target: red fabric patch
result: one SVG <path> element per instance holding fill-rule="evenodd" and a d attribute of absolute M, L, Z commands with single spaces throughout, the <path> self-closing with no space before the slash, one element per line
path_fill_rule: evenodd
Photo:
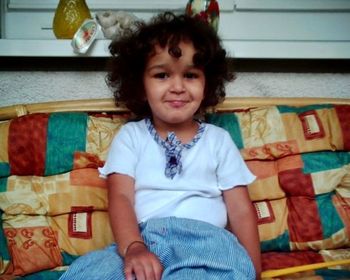
<path fill-rule="evenodd" d="M 271 223 L 275 221 L 275 218 L 272 206 L 271 205 L 270 201 L 256 201 L 258 202 L 253 202 L 257 215 L 258 221 L 258 225 L 267 223 Z"/>
<path fill-rule="evenodd" d="M 289 267 L 293 267 L 303 265 L 315 263 L 319 263 L 324 262 L 323 257 L 318 253 L 311 251 L 305 251 L 301 252 L 267 252 L 262 254 L 262 270 L 280 269 Z"/>
<path fill-rule="evenodd" d="M 295 197 L 289 197 L 287 200 L 287 205 L 289 213 L 287 220 L 290 237 L 291 242 L 305 242 L 321 240 L 323 239 L 323 233 L 321 221 L 319 215 L 317 204 L 314 198 L 307 197 L 303 196 L 299 196 Z"/>
<path fill-rule="evenodd" d="M 348 105 L 338 105 L 334 106 L 339 120 L 342 131 L 343 136 L 344 148 L 346 150 L 350 150 L 350 106 Z"/>
<path fill-rule="evenodd" d="M 80 206 L 78 207 L 71 207 L 71 209 L 72 213 L 69 214 L 68 223 L 68 232 L 70 237 L 76 238 L 87 239 L 91 239 L 92 237 L 92 219 L 91 221 L 93 208 L 92 206 L 85 207 L 87 206 Z"/>
<path fill-rule="evenodd" d="M 313 139 L 322 138 L 325 136 L 324 127 L 323 129 L 322 123 L 319 118 L 316 111 L 315 110 L 311 110 L 298 115 L 298 116 L 301 121 L 304 133 L 305 139 L 309 140 Z"/>
<path fill-rule="evenodd" d="M 34 114 L 28 115 L 11 120 L 9 131 L 9 142 L 8 146 L 10 169 L 12 175 L 35 175 L 40 176 L 44 175 L 45 167 L 47 128 L 49 114 Z"/>
<path fill-rule="evenodd" d="M 279 173 L 279 179 L 281 188 L 284 190 L 287 196 L 301 196 L 299 195 L 315 197 L 315 194 L 312 181 L 311 174 L 304 174 L 300 168 L 296 169 L 286 170 Z"/>

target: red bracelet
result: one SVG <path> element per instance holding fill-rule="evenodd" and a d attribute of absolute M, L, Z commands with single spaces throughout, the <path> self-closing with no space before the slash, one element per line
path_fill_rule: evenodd
<path fill-rule="evenodd" d="M 140 243 L 144 245 L 145 246 L 146 246 L 144 242 L 145 241 L 140 240 L 137 240 L 133 241 L 130 243 L 128 245 L 124 250 L 123 253 L 123 257 L 125 257 L 129 249 L 132 245 L 136 243 Z"/>

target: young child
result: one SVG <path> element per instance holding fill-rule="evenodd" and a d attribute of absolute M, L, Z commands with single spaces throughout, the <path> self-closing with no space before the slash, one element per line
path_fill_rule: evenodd
<path fill-rule="evenodd" d="M 112 142 L 107 160 L 100 173 L 107 177 L 110 221 L 116 243 L 103 250 L 90 253 L 75 261 L 61 279 L 133 279 L 142 280 L 177 279 L 181 280 L 192 279 L 259 279 L 261 271 L 259 241 L 255 213 L 246 188 L 255 178 L 247 168 L 229 134 L 221 128 L 200 121 L 194 117 L 206 107 L 216 105 L 224 96 L 224 82 L 232 80 L 233 75 L 228 68 L 226 54 L 216 33 L 205 23 L 189 17 L 165 13 L 156 17 L 148 24 L 141 24 L 137 30 L 112 43 L 110 49 L 113 56 L 113 68 L 107 78 L 109 85 L 113 87 L 116 103 L 123 102 L 140 120 L 127 123 L 121 129 Z M 229 224 L 233 234 L 224 228 Z"/>

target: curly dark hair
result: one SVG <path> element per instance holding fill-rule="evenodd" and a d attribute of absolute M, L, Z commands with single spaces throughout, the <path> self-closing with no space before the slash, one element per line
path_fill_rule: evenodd
<path fill-rule="evenodd" d="M 204 97 L 200 109 L 204 109 L 210 106 L 214 106 L 220 102 L 225 96 L 225 83 L 234 79 L 234 75 L 228 66 L 228 61 L 225 51 L 221 45 L 221 41 L 214 29 L 204 22 L 186 15 L 176 15 L 170 12 L 166 12 L 154 17 L 148 24 L 142 22 L 138 22 L 135 29 L 126 33 L 125 35 L 112 42 L 109 47 L 112 57 L 110 63 L 111 68 L 106 78 L 106 82 L 112 90 L 114 94 L 116 104 L 124 103 L 126 107 L 139 117 L 151 116 L 151 111 L 148 104 L 145 100 L 145 92 L 143 82 L 143 77 L 146 65 L 149 57 L 154 51 L 154 47 L 158 44 L 163 48 L 169 46 L 169 54 L 174 57 L 181 57 L 181 50 L 177 45 L 182 41 L 191 41 L 196 51 L 193 60 L 195 66 L 203 68 L 206 80 L 205 84 Z"/>

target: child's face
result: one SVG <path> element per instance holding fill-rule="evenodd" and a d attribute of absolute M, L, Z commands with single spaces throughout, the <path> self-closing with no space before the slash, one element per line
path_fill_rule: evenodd
<path fill-rule="evenodd" d="M 146 65 L 144 76 L 144 83 L 146 98 L 152 111 L 153 120 L 156 127 L 174 127 L 174 125 L 192 124 L 194 115 L 199 108 L 204 97 L 205 79 L 205 75 L 202 69 L 194 66 L 193 61 L 195 50 L 191 42 L 182 42 L 179 44 L 182 54 L 178 59 L 168 54 L 168 47 L 162 49 L 158 44 L 155 48 L 155 54 L 150 57 Z"/>

